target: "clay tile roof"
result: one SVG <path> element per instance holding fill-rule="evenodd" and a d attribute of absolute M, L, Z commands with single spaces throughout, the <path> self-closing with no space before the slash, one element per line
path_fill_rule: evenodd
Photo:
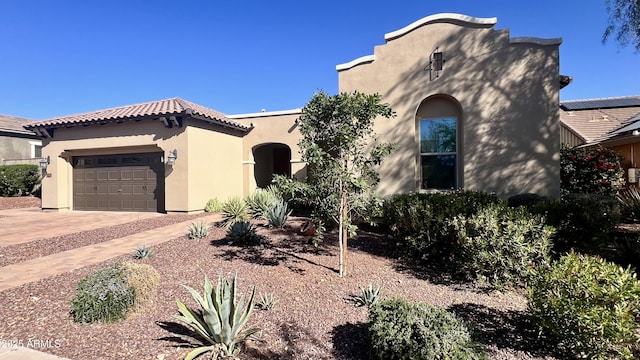
<path fill-rule="evenodd" d="M 25 127 L 35 122 L 36 121 L 23 118 L 7 115 L 0 114 L 0 132 L 7 132 L 23 134 L 34 135 L 33 131 L 26 130 Z"/>
<path fill-rule="evenodd" d="M 177 115 L 181 114 L 194 115 L 202 120 L 221 125 L 244 130 L 249 128 L 228 118 L 222 113 L 212 109 L 178 98 L 168 99 L 124 106 L 84 113 L 49 119 L 34 123 L 26 128 L 69 126 L 124 120 L 147 117 Z"/>
<path fill-rule="evenodd" d="M 621 126 L 626 121 L 640 114 L 640 96 L 631 96 L 626 97 L 580 100 L 561 102 L 560 120 L 563 124 L 585 140 L 585 142 L 590 143 Z"/>

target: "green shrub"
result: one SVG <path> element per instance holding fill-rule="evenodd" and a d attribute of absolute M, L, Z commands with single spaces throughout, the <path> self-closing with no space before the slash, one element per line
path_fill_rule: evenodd
<path fill-rule="evenodd" d="M 249 336 L 259 331 L 259 328 L 251 328 L 243 332 L 242 331 L 254 309 L 255 286 L 251 292 L 248 303 L 244 307 L 244 294 L 237 302 L 236 295 L 236 276 L 231 284 L 220 275 L 216 287 L 212 286 L 211 282 L 206 278 L 202 295 L 192 288 L 183 285 L 190 293 L 199 306 L 199 310 L 195 311 L 188 308 L 181 301 L 176 300 L 180 315 L 174 317 L 185 323 L 195 331 L 195 338 L 203 342 L 203 346 L 194 349 L 187 355 L 186 359 L 191 359 L 210 351 L 214 353 L 212 357 L 218 359 L 220 354 L 223 358 L 235 356 L 239 351 L 239 347 Z"/>
<path fill-rule="evenodd" d="M 309 193 L 309 188 L 308 184 L 283 175 L 274 175 L 272 183 L 269 187 L 270 190 L 280 198 L 286 201 L 291 205 L 297 208 L 305 208 L 308 204 L 307 198 Z"/>
<path fill-rule="evenodd" d="M 241 221 L 236 222 L 228 229 L 226 237 L 230 242 L 231 244 L 239 246 L 252 246 L 259 245 L 262 241 L 262 237 L 256 233 L 256 227 L 249 222 Z"/>
<path fill-rule="evenodd" d="M 77 286 L 76 294 L 71 303 L 71 314 L 76 322 L 89 323 L 97 321 L 112 322 L 125 317 L 127 312 L 133 305 L 135 297 L 135 290 L 131 287 L 127 286 L 126 276 L 123 268 L 118 262 L 112 266 L 97 271 L 82 279 Z"/>
<path fill-rule="evenodd" d="M 209 228 L 206 222 L 202 220 L 191 224 L 188 229 L 188 238 L 191 239 L 201 239 L 209 235 Z"/>
<path fill-rule="evenodd" d="M 213 198 L 209 200 L 208 201 L 205 206 L 205 212 L 217 212 L 221 211 L 222 207 L 222 203 L 217 198 Z"/>
<path fill-rule="evenodd" d="M 383 207 L 383 217 L 396 243 L 397 255 L 418 260 L 428 260 L 433 264 L 450 262 L 455 254 L 456 248 L 456 235 L 448 221 L 456 216 L 468 216 L 472 215 L 485 206 L 504 203 L 495 195 L 472 191 L 456 191 L 454 192 L 424 194 L 420 193 L 396 195 L 385 200 Z"/>
<path fill-rule="evenodd" d="M 38 165 L 0 165 L 0 196 L 5 197 L 26 196 L 34 193 L 37 189 L 41 179 L 40 169 L 39 169 Z"/>
<path fill-rule="evenodd" d="M 106 268 L 98 270 L 82 279 L 78 284 L 76 294 L 71 302 L 71 314 L 76 322 L 89 323 L 97 321 L 112 322 L 123 318 L 131 311 L 138 310 L 150 302 L 154 296 L 159 282 L 159 276 L 156 270 L 149 265 L 124 262 L 114 264 Z"/>
<path fill-rule="evenodd" d="M 522 194 L 514 195 L 507 199 L 507 206 L 512 207 L 518 207 L 522 206 L 527 207 L 531 206 L 546 200 L 547 198 L 543 196 L 537 194 L 531 193 L 526 193 Z"/>
<path fill-rule="evenodd" d="M 237 196 L 229 199 L 222 205 L 222 210 L 223 224 L 228 227 L 239 221 L 248 221 L 250 218 L 249 209 L 247 205 L 243 199 Z"/>
<path fill-rule="evenodd" d="M 278 228 L 282 228 L 286 223 L 291 212 L 288 208 L 287 204 L 283 199 L 274 203 L 268 211 L 266 217 L 268 221 L 270 226 Z"/>
<path fill-rule="evenodd" d="M 590 254 L 599 254 L 611 243 L 613 234 L 621 220 L 620 207 L 617 200 L 609 196 L 596 194 L 571 194 L 563 196 L 561 200 L 548 199 L 530 206 L 529 208 L 531 212 L 544 215 L 548 224 L 557 229 L 556 235 L 553 239 L 555 253 L 562 254 L 574 250 Z"/>
<path fill-rule="evenodd" d="M 547 263 L 551 245 L 550 239 L 554 232 L 552 227 L 545 225 L 544 219 L 538 215 L 533 215 L 523 208 L 507 208 L 502 206 L 496 205 L 480 209 L 478 213 L 468 217 L 464 216 L 455 217 L 449 222 L 457 233 L 460 250 L 460 257 L 457 261 L 458 267 L 466 280 L 479 280 L 489 284 L 494 287 L 515 287 L 523 284 L 533 267 Z"/>
<path fill-rule="evenodd" d="M 382 359 L 485 359 L 486 355 L 480 346 L 473 342 L 469 333 L 463 322 L 443 309 L 424 303 L 410 303 L 402 299 L 382 301 L 369 310 L 369 330 L 370 346 L 373 358 Z"/>
<path fill-rule="evenodd" d="M 257 189 L 249 194 L 245 200 L 245 202 L 253 218 L 258 218 L 267 219 L 267 214 L 274 204 L 280 200 L 277 195 L 273 192 L 265 189 Z"/>
<path fill-rule="evenodd" d="M 604 359 L 615 358 L 634 359 L 632 352 L 637 349 L 640 336 L 638 325 L 640 318 L 640 283 L 633 272 L 599 258 L 571 253 L 561 258 L 549 267 L 539 267 L 529 285 L 528 300 L 528 307 L 536 322 L 559 340 L 566 348 L 577 356 L 592 359 Z"/>
<path fill-rule="evenodd" d="M 624 172 L 622 166 L 622 156 L 614 150 L 600 147 L 578 148 L 571 148 L 563 147 L 560 152 L 561 158 L 561 191 L 563 195 L 575 193 L 586 193 L 599 194 L 611 196 L 616 196 L 625 184 L 624 177 Z"/>

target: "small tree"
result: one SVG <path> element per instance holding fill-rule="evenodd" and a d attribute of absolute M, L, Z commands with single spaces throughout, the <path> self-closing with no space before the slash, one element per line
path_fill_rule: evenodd
<path fill-rule="evenodd" d="M 308 165 L 308 176 L 310 188 L 310 202 L 314 208 L 314 217 L 332 222 L 338 226 L 340 255 L 339 264 L 339 273 L 341 277 L 347 275 L 346 264 L 347 240 L 349 236 L 354 236 L 357 228 L 352 222 L 353 216 L 370 204 L 373 186 L 379 182 L 379 175 L 376 170 L 382 159 L 392 151 L 393 145 L 385 143 L 378 143 L 373 129 L 374 119 L 379 116 L 389 118 L 395 116 L 389 105 L 380 103 L 381 98 L 378 94 L 368 95 L 356 91 L 350 94 L 346 93 L 330 96 L 323 92 L 318 92 L 305 106 L 299 119 L 299 129 L 303 137 L 299 144 L 303 159 Z"/>

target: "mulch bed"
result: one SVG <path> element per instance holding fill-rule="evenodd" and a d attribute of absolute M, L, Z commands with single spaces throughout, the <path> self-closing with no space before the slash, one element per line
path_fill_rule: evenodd
<path fill-rule="evenodd" d="M 362 231 L 358 239 L 351 241 L 348 262 L 349 276 L 341 279 L 337 274 L 337 245 L 334 237 L 330 237 L 318 247 L 311 245 L 308 238 L 297 234 L 304 218 L 292 218 L 284 230 L 269 229 L 261 222 L 257 222 L 259 234 L 265 236 L 263 246 L 244 248 L 229 245 L 223 228 L 214 227 L 207 238 L 196 240 L 183 236 L 155 246 L 152 258 L 141 261 L 155 267 L 160 274 L 160 285 L 154 305 L 117 323 L 84 325 L 73 322 L 69 314 L 69 304 L 79 280 L 93 271 L 116 261 L 131 260 L 131 256 L 126 255 L 95 265 L 0 292 L 0 339 L 21 341 L 26 344 L 31 339 L 43 339 L 40 350 L 73 359 L 182 359 L 196 342 L 188 335 L 192 332 L 173 317 L 178 312 L 174 299 L 180 299 L 192 308 L 196 305 L 181 283 L 201 291 L 205 275 L 214 280 L 221 273 L 228 277 L 238 274 L 238 291 L 245 293 L 256 285 L 256 292 L 271 293 L 280 301 L 271 311 L 255 310 L 248 324 L 262 329 L 241 354 L 242 359 L 364 359 L 367 352 L 366 335 L 367 309 L 354 306 L 349 296 L 359 293 L 359 286 L 382 284 L 385 298 L 400 296 L 413 301 L 423 301 L 448 309 L 475 326 L 477 339 L 486 345 L 490 359 L 555 359 L 552 348 L 543 344 L 527 321 L 525 299 L 517 292 L 489 292 L 468 285 L 438 281 L 427 273 L 403 266 L 401 262 L 387 256 L 390 252 L 384 236 Z M 91 236 L 88 232 L 76 236 Z"/>

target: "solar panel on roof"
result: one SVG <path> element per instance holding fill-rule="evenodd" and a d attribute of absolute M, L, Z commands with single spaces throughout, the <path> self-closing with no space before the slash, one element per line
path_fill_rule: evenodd
<path fill-rule="evenodd" d="M 563 102 L 561 104 L 562 109 L 566 111 L 580 110 L 595 109 L 614 108 L 627 107 L 640 106 L 640 97 L 631 97 L 627 98 L 618 98 L 604 99 L 582 100 Z"/>

